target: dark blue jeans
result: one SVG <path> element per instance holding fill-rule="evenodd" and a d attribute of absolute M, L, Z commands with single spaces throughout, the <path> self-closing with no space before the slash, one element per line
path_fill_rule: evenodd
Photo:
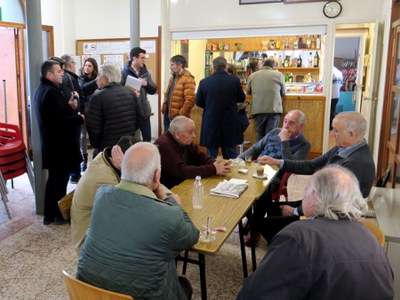
<path fill-rule="evenodd" d="M 222 153 L 224 159 L 233 159 L 237 157 L 238 156 L 237 149 L 236 147 L 221 147 Z M 212 156 L 210 157 L 216 158 L 218 155 L 218 149 L 220 148 L 213 148 L 207 147 L 207 155 Z"/>
<path fill-rule="evenodd" d="M 169 128 L 170 124 L 170 120 L 167 112 L 166 114 L 165 112 L 163 121 L 164 127 L 164 132 L 167 132 Z"/>

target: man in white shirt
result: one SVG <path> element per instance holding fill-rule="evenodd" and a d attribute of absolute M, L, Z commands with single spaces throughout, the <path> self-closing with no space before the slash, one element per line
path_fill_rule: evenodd
<path fill-rule="evenodd" d="M 343 76 L 341 71 L 334 66 L 333 65 L 332 85 L 331 103 L 330 118 L 330 130 L 332 130 L 332 121 L 336 114 L 336 106 L 339 100 L 340 94 L 340 90 L 343 83 Z"/>

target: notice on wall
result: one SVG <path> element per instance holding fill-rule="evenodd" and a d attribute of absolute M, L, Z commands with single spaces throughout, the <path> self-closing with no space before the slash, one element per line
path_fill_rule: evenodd
<path fill-rule="evenodd" d="M 101 42 L 97 43 L 97 53 L 100 54 L 109 54 L 111 50 L 111 43 L 109 42 Z"/>
<path fill-rule="evenodd" d="M 151 40 L 147 41 L 141 41 L 140 43 L 140 47 L 146 50 L 147 53 L 155 53 L 156 51 L 156 44 L 155 40 Z"/>
<path fill-rule="evenodd" d="M 96 54 L 91 54 L 93 55 L 82 55 L 81 57 L 81 61 L 82 67 L 86 58 L 90 57 L 96 60 L 96 61 L 99 67 L 101 64 L 101 56 Z"/>
<path fill-rule="evenodd" d="M 83 54 L 97 54 L 97 43 L 84 43 L 83 46 Z"/>
<path fill-rule="evenodd" d="M 104 64 L 109 63 L 114 65 L 118 67 L 122 70 L 124 63 L 123 59 L 123 55 L 104 55 Z"/>
<path fill-rule="evenodd" d="M 125 53 L 125 42 L 112 42 L 111 45 L 111 49 L 108 53 L 115 54 Z"/>

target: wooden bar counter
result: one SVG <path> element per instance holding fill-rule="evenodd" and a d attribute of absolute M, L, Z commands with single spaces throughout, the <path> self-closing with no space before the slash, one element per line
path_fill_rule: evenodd
<path fill-rule="evenodd" d="M 281 118 L 281 124 L 284 116 L 289 110 L 298 109 L 302 111 L 306 114 L 307 120 L 304 130 L 304 135 L 311 144 L 311 150 L 308 158 L 310 159 L 321 155 L 323 148 L 323 135 L 325 119 L 325 105 L 326 97 L 319 94 L 289 94 L 283 97 L 283 105 L 284 111 Z M 196 128 L 196 136 L 195 143 L 199 145 L 202 116 L 203 110 L 196 106 L 194 106 L 191 113 L 191 118 L 194 120 Z M 251 141 L 247 148 L 256 142 L 256 133 L 254 124 L 254 120 L 250 119 L 250 124 L 244 135 L 244 141 Z M 251 101 L 251 97 L 247 96 L 247 99 Z M 252 113 L 248 109 L 249 115 Z"/>

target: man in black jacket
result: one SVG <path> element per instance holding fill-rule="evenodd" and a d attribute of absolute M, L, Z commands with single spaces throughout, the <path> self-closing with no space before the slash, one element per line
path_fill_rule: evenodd
<path fill-rule="evenodd" d="M 46 60 L 41 67 L 41 82 L 35 93 L 33 101 L 39 127 L 42 147 L 43 169 L 48 169 L 49 174 L 45 191 L 44 224 L 46 225 L 55 221 L 58 224 L 64 224 L 63 219 L 58 207 L 57 203 L 62 197 L 66 195 L 66 189 L 72 166 L 81 162 L 81 155 L 78 142 L 75 134 L 78 127 L 82 124 L 84 120 L 83 116 L 77 113 L 77 101 L 72 95 L 66 98 L 60 89 L 62 78 L 64 72 L 59 62 L 52 60 Z"/>
<path fill-rule="evenodd" d="M 285 172 L 290 172 L 296 174 L 310 175 L 327 165 L 336 164 L 345 167 L 355 175 L 358 180 L 361 193 L 364 198 L 368 197 L 375 178 L 375 166 L 367 143 L 364 137 L 367 130 L 367 123 L 364 117 L 358 112 L 342 112 L 335 117 L 332 123 L 333 127 L 332 133 L 335 140 L 335 146 L 327 152 L 321 156 L 309 161 L 302 160 L 276 159 L 269 157 L 262 162 L 272 165 L 280 166 Z M 281 205 L 277 202 L 271 204 L 267 211 L 267 216 L 259 227 L 262 234 L 269 243 L 278 231 L 288 224 L 299 219 L 302 214 L 301 200 L 287 203 L 291 205 Z"/>
<path fill-rule="evenodd" d="M 146 58 L 146 51 L 139 47 L 133 47 L 130 52 L 130 60 L 126 64 L 122 72 L 121 81 L 121 85 L 125 85 L 128 75 L 129 75 L 138 79 L 141 81 L 140 95 L 138 96 L 141 107 L 145 118 L 140 128 L 142 136 L 143 141 L 151 141 L 151 128 L 150 121 L 151 111 L 151 107 L 147 97 L 147 93 L 151 95 L 155 94 L 157 90 L 157 86 L 152 80 L 150 72 L 147 69 L 144 63 Z"/>
<path fill-rule="evenodd" d="M 64 68 L 64 74 L 62 79 L 62 83 L 61 87 L 65 97 L 69 98 L 70 96 L 74 96 L 75 100 L 76 98 L 78 102 L 79 113 L 84 114 L 84 107 L 83 94 L 80 87 L 78 80 L 78 76 L 75 74 L 76 70 L 76 63 L 73 58 L 73 57 L 67 54 L 61 55 L 61 60 L 63 60 L 65 65 Z M 74 184 L 78 183 L 81 177 L 80 170 L 81 172 L 80 164 L 76 164 L 72 169 L 70 176 L 70 182 Z M 80 144 L 80 134 L 83 126 L 79 126 L 76 130 L 76 138 Z"/>
<path fill-rule="evenodd" d="M 92 96 L 90 106 L 86 118 L 86 124 L 91 144 L 93 148 L 93 159 L 98 152 L 107 147 L 111 147 L 117 143 L 121 136 L 128 135 L 134 136 L 136 131 L 141 125 L 145 119 L 139 102 L 135 92 L 128 88 L 119 84 L 121 80 L 121 72 L 116 66 L 109 64 L 105 64 L 100 67 L 99 73 L 97 79 L 97 84 L 100 91 Z"/>

